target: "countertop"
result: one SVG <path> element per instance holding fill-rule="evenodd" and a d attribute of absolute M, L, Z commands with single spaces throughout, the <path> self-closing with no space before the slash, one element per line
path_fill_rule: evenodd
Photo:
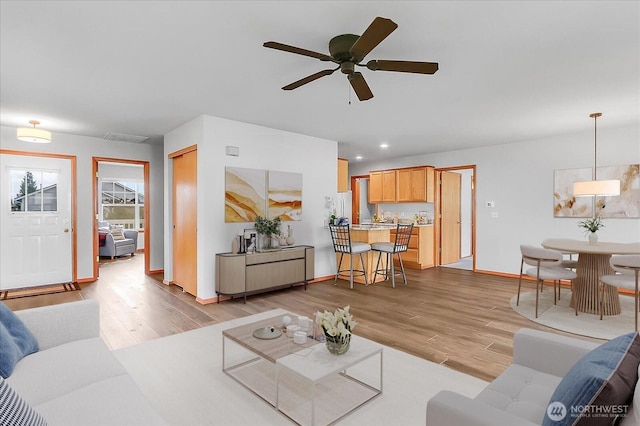
<path fill-rule="evenodd" d="M 396 228 L 396 224 L 388 223 L 390 224 L 379 223 L 374 224 L 363 224 L 353 225 L 351 229 L 358 230 L 388 230 Z M 418 224 L 413 227 L 432 227 L 434 224 Z"/>

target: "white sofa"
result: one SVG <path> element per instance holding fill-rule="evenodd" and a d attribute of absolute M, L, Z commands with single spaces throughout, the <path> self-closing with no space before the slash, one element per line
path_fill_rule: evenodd
<path fill-rule="evenodd" d="M 504 372 L 484 389 L 474 400 L 450 391 L 441 391 L 427 402 L 426 424 L 430 426 L 471 426 L 475 425 L 490 426 L 529 426 L 542 424 L 550 398 L 563 377 L 579 359 L 599 345 L 579 339 L 529 329 L 521 329 L 514 336 L 514 345 L 513 362 Z"/>
<path fill-rule="evenodd" d="M 124 368 L 101 339 L 99 333 L 99 305 L 94 299 L 17 311 L 17 315 L 37 339 L 40 350 L 23 358 L 17 363 L 13 372 L 7 379 L 7 383 L 43 417 L 50 426 L 59 425 L 160 425 L 167 424 L 150 404 Z"/>

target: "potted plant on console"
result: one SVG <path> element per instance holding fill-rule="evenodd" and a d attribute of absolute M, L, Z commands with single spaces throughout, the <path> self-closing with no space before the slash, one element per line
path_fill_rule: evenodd
<path fill-rule="evenodd" d="M 258 234 L 257 239 L 257 251 L 261 252 L 279 250 L 278 240 L 277 238 L 280 234 L 280 216 L 270 220 L 257 215 L 255 222 L 255 228 Z"/>

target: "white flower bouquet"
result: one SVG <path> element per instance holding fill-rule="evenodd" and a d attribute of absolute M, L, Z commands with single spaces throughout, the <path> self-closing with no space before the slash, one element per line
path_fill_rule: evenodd
<path fill-rule="evenodd" d="M 341 354 L 347 351 L 349 346 L 351 335 L 351 331 L 357 324 L 349 310 L 351 306 L 347 306 L 343 308 L 339 308 L 333 313 L 327 311 L 321 312 L 316 312 L 315 321 L 323 330 L 325 336 L 328 349 L 333 353 Z"/>

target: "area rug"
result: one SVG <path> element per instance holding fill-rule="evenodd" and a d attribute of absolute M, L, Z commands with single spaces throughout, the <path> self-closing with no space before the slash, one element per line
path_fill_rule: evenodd
<path fill-rule="evenodd" d="M 114 351 L 115 356 L 119 359 L 158 412 L 172 425 L 291 425 L 290 421 L 271 406 L 222 372 L 222 330 L 284 313 L 278 309 L 163 338 Z M 470 397 L 476 396 L 488 383 L 479 379 L 385 346 L 383 350 L 383 393 L 339 422 L 342 425 L 424 425 L 426 418 L 426 405 L 429 399 L 442 389 L 451 390 Z"/>
<path fill-rule="evenodd" d="M 598 339 L 609 340 L 620 335 L 634 331 L 634 298 L 626 295 L 620 295 L 621 315 L 604 316 L 602 321 L 598 315 L 579 312 L 576 317 L 575 310 L 569 306 L 572 292 L 568 290 L 562 290 L 561 298 L 555 306 L 553 302 L 553 289 L 549 288 L 540 293 L 538 318 L 535 318 L 535 291 L 521 293 L 519 306 L 516 306 L 516 296 L 512 297 L 510 301 L 511 306 L 517 313 L 534 322 L 555 329 L 574 334 Z"/>

